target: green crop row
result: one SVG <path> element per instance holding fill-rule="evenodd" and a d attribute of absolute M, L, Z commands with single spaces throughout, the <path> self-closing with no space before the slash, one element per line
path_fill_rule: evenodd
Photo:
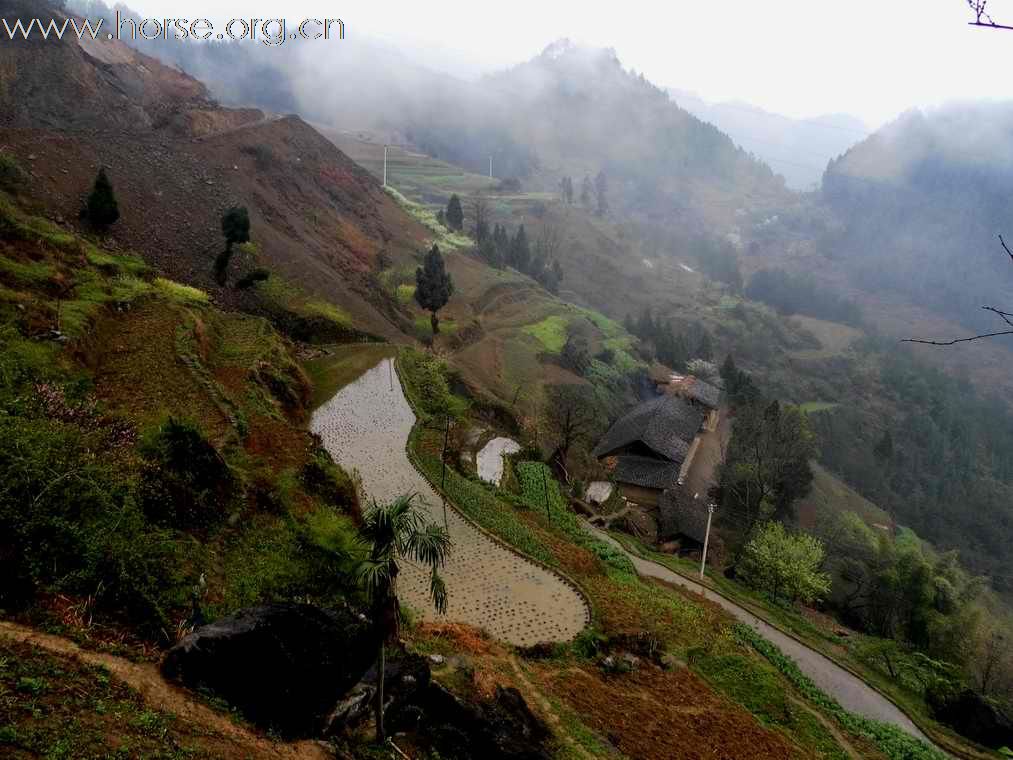
<path fill-rule="evenodd" d="M 847 711 L 834 699 L 822 691 L 801 671 L 793 660 L 782 653 L 778 647 L 761 636 L 749 626 L 741 623 L 733 627 L 735 636 L 743 643 L 753 648 L 775 666 L 807 700 L 831 716 L 844 728 L 852 733 L 869 739 L 891 760 L 946 760 L 946 755 L 894 725 L 870 719 Z"/>
<path fill-rule="evenodd" d="M 550 469 L 542 462 L 529 461 L 520 463 L 515 467 L 521 491 L 521 500 L 533 510 L 545 513 L 548 519 L 565 533 L 570 540 L 595 554 L 602 562 L 620 571 L 633 574 L 635 570 L 629 558 L 622 552 L 588 534 L 581 525 L 576 515 L 570 510 Z"/>

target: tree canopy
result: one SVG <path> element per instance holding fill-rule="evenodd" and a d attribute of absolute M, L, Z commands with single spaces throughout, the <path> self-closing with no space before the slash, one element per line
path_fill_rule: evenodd
<path fill-rule="evenodd" d="M 378 640 L 378 697 L 376 701 L 376 721 L 378 742 L 384 739 L 383 715 L 384 645 L 397 640 L 403 615 L 398 598 L 398 580 L 403 562 L 415 563 L 429 570 L 429 595 L 438 613 L 445 614 L 449 593 L 439 572 L 444 566 L 452 548 L 449 533 L 441 526 L 426 521 L 425 514 L 412 504 L 413 495 L 405 495 L 386 505 L 374 504 L 364 517 L 358 535 L 369 552 L 355 569 L 355 577 L 367 595 Z"/>
<path fill-rule="evenodd" d="M 248 212 L 245 207 L 232 207 L 223 214 L 221 222 L 221 229 L 226 241 L 225 250 L 216 258 L 215 269 L 216 278 L 220 285 L 226 285 L 228 268 L 233 252 L 233 245 L 249 242 L 250 238 L 250 221 Z"/>
<path fill-rule="evenodd" d="M 88 197 L 86 207 L 87 218 L 95 225 L 103 228 L 114 224 L 119 218 L 120 214 L 113 188 L 104 168 L 100 168 L 91 192 Z"/>
<path fill-rule="evenodd" d="M 450 274 L 446 270 L 444 260 L 437 245 L 435 243 L 425 257 L 422 267 L 416 269 L 416 282 L 415 299 L 422 308 L 431 312 L 431 322 L 434 335 L 439 332 L 439 323 L 437 312 L 446 305 L 455 290 Z"/>
<path fill-rule="evenodd" d="M 776 599 L 782 598 L 794 603 L 799 601 L 809 604 L 828 595 L 831 585 L 830 576 L 821 570 L 824 554 L 823 543 L 817 538 L 805 533 L 791 533 L 779 522 L 766 522 L 747 544 L 738 571 L 738 576 L 746 583 Z"/>
<path fill-rule="evenodd" d="M 464 224 L 464 211 L 458 194 L 453 194 L 448 202 L 445 214 L 445 220 L 448 227 L 453 230 L 462 232 Z"/>

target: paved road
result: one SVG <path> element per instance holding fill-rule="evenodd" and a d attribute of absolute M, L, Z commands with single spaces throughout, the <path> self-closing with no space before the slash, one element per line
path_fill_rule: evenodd
<path fill-rule="evenodd" d="M 880 721 L 894 724 L 914 736 L 930 744 L 930 740 L 896 705 L 860 679 L 828 658 L 775 628 L 726 598 L 657 563 L 639 557 L 626 551 L 620 543 L 606 533 L 586 523 L 585 527 L 598 537 L 622 551 L 630 558 L 639 574 L 682 586 L 718 604 L 739 620 L 751 626 L 795 661 L 801 670 L 821 689 L 832 696 L 847 710 Z"/>
<path fill-rule="evenodd" d="M 492 636 L 519 646 L 545 641 L 569 641 L 586 626 L 590 616 L 584 597 L 557 575 L 525 559 L 486 537 L 450 507 L 447 511 L 449 530 L 455 546 L 443 574 L 450 594 L 446 619 L 485 628 Z M 367 497 L 384 503 L 404 494 L 414 493 L 433 521 L 443 524 L 442 499 L 410 463 L 404 446 L 416 419 L 387 358 L 338 393 L 314 413 L 309 428 L 320 435 L 327 450 L 345 469 L 358 472 Z M 426 619 L 440 619 L 428 598 L 428 575 L 419 567 L 407 565 L 401 577 L 401 596 Z"/>

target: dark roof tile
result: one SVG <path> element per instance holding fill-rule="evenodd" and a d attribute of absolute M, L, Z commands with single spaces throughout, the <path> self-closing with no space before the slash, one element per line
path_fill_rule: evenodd
<path fill-rule="evenodd" d="M 680 464 L 652 458 L 636 456 L 621 456 L 617 458 L 613 477 L 617 482 L 630 484 L 646 488 L 662 490 L 677 485 L 680 468 Z"/>
<path fill-rule="evenodd" d="M 659 500 L 659 538 L 668 539 L 680 534 L 688 537 L 702 544 L 705 538 L 708 510 L 707 502 L 703 499 L 695 499 L 680 487 L 664 491 Z"/>
<path fill-rule="evenodd" d="M 699 430 L 705 416 L 703 412 L 684 398 L 670 396 L 661 396 L 639 405 L 622 417 L 613 425 L 594 451 L 596 457 L 601 458 L 638 441 L 643 443 L 660 456 L 672 462 L 681 463 L 685 458 L 690 444 Z"/>

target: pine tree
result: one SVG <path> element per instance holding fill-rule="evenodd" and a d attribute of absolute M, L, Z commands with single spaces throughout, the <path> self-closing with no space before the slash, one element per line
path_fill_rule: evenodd
<path fill-rule="evenodd" d="M 463 230 L 464 218 L 463 208 L 460 199 L 457 194 L 453 194 L 449 200 L 445 214 L 446 223 L 451 229 L 459 232 Z"/>
<path fill-rule="evenodd" d="M 498 247 L 493 236 L 487 235 L 480 243 L 478 247 L 479 256 L 491 266 L 497 269 L 503 269 L 503 260 Z"/>
<path fill-rule="evenodd" d="M 490 228 L 488 219 L 489 215 L 488 205 L 484 197 L 479 196 L 474 199 L 473 206 L 473 215 L 475 223 L 474 235 L 476 241 L 480 244 L 484 242 L 490 235 Z"/>
<path fill-rule="evenodd" d="M 218 283 L 222 286 L 226 285 L 228 268 L 233 252 L 233 244 L 241 244 L 250 241 L 250 222 L 248 212 L 245 207 L 231 207 L 223 216 L 221 222 L 221 229 L 226 241 L 226 248 L 217 258 L 215 264 L 215 272 Z"/>
<path fill-rule="evenodd" d="M 513 239 L 510 244 L 510 253 L 509 262 L 512 267 L 521 272 L 528 273 L 531 262 L 531 255 L 530 246 L 524 226 L 522 223 L 518 228 Z"/>
<path fill-rule="evenodd" d="M 499 255 L 500 260 L 506 263 L 509 257 L 510 240 L 507 232 L 505 226 L 500 225 L 496 225 L 493 236 Z"/>
<path fill-rule="evenodd" d="M 416 284 L 415 299 L 421 307 L 431 312 L 431 327 L 434 335 L 439 333 L 439 321 L 437 313 L 449 300 L 454 291 L 453 283 L 450 275 L 446 272 L 445 263 L 437 245 L 434 244 L 430 251 L 425 255 L 423 266 L 416 269 Z"/>
<path fill-rule="evenodd" d="M 594 192 L 594 185 L 589 176 L 585 176 L 582 182 L 581 197 L 581 205 L 588 208 L 591 206 Z"/>
<path fill-rule="evenodd" d="M 117 201 L 111 183 L 106 174 L 104 168 L 100 168 L 99 172 L 95 180 L 93 188 L 87 200 L 86 212 L 89 220 L 98 227 L 104 228 L 116 222 L 120 216 Z"/>

